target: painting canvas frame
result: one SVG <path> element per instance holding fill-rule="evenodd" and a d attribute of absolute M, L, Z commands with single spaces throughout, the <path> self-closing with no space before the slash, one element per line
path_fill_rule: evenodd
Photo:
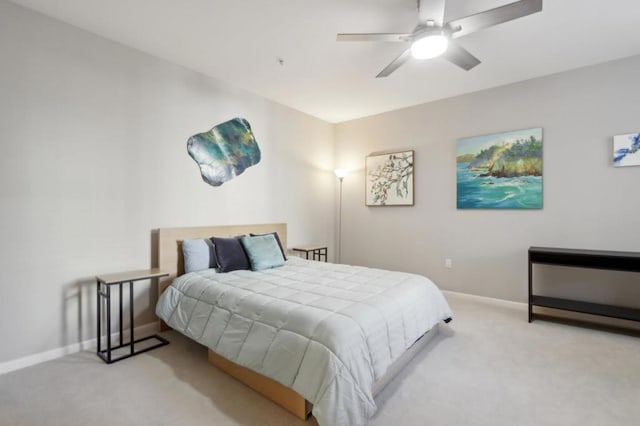
<path fill-rule="evenodd" d="M 456 201 L 458 209 L 541 209 L 543 205 L 543 132 L 541 127 L 532 128 L 458 139 L 456 145 Z"/>
<path fill-rule="evenodd" d="M 613 167 L 640 166 L 640 132 L 622 135 L 617 135 L 613 137 Z"/>
<path fill-rule="evenodd" d="M 365 159 L 365 206 L 414 206 L 414 200 L 415 150 L 405 150 L 368 155 Z"/>

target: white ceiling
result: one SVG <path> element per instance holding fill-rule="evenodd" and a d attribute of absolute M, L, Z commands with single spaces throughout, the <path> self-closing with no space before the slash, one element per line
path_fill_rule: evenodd
<path fill-rule="evenodd" d="M 84 29 L 247 90 L 330 122 L 339 122 L 620 58 L 640 54 L 640 0 L 544 0 L 542 12 L 457 39 L 459 43 L 483 62 L 471 71 L 464 71 L 442 59 L 423 61 L 412 60 L 386 79 L 373 78 L 406 47 L 397 43 L 351 43 L 334 41 L 338 32 L 411 32 L 417 21 L 416 0 L 111 0 L 11 0 L 16 3 L 41 12 Z M 448 0 L 445 21 L 510 3 L 510 0 Z M 280 65 L 277 58 L 283 58 L 284 64 Z"/>

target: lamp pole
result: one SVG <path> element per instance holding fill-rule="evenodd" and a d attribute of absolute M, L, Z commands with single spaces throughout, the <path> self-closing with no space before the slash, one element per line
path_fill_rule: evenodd
<path fill-rule="evenodd" d="M 338 232 L 338 236 L 337 253 L 338 251 L 337 260 L 339 264 L 341 261 L 341 237 L 342 229 L 341 231 L 342 225 L 342 186 L 344 177 L 348 174 L 348 170 L 344 169 L 336 169 L 334 172 L 337 177 L 338 177 L 339 181 L 339 215 Z"/>
<path fill-rule="evenodd" d="M 341 261 L 341 238 L 342 216 L 342 187 L 344 176 L 339 176 L 339 218 L 338 241 L 338 263 L 342 262 Z"/>

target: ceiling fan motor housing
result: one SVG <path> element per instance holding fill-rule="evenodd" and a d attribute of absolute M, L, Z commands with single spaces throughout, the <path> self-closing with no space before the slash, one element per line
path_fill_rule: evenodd
<path fill-rule="evenodd" d="M 387 77 L 411 58 L 422 59 L 434 58 L 441 55 L 450 62 L 467 71 L 478 65 L 481 61 L 456 42 L 458 38 L 486 28 L 542 11 L 543 0 L 520 0 L 495 8 L 444 23 L 445 0 L 418 0 L 418 8 L 419 22 L 412 33 L 370 33 L 338 34 L 337 41 L 410 42 L 411 46 L 407 48 L 395 59 L 382 70 L 375 78 Z"/>

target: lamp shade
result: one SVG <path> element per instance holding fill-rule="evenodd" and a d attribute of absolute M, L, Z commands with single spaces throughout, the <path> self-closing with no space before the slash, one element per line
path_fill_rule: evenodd
<path fill-rule="evenodd" d="M 448 44 L 448 39 L 444 35 L 438 34 L 426 36 L 415 41 L 411 46 L 411 50 L 412 56 L 416 59 L 430 59 L 442 55 L 447 50 Z"/>
<path fill-rule="evenodd" d="M 347 169 L 335 169 L 334 172 L 337 177 L 341 179 L 347 176 L 349 172 Z"/>

